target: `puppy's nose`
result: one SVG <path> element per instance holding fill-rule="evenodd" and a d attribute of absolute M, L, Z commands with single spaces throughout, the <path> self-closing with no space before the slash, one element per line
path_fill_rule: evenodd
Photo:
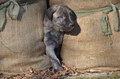
<path fill-rule="evenodd" d="M 74 25 L 75 24 L 71 23 L 70 22 L 69 27 L 73 27 Z"/>

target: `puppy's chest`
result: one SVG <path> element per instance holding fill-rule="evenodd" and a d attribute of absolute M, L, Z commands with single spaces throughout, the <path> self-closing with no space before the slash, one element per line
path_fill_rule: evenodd
<path fill-rule="evenodd" d="M 54 41 L 55 42 L 58 44 L 61 44 L 63 37 L 63 33 L 54 32 L 50 32 L 50 34 L 52 38 Z"/>

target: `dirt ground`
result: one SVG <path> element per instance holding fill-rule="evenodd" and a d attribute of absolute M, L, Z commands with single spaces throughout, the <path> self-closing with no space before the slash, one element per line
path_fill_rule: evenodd
<path fill-rule="evenodd" d="M 103 72 L 99 71 L 92 71 L 92 72 L 88 70 L 78 71 L 77 70 L 74 66 L 72 67 L 68 67 L 64 65 L 61 66 L 66 70 L 64 71 L 59 71 L 56 73 L 54 73 L 53 68 L 46 69 L 41 71 L 42 70 L 35 70 L 32 68 L 27 69 L 29 70 L 29 73 L 25 74 L 8 75 L 5 75 L 1 73 L 0 75 L 0 79 L 116 79 L 120 79 L 120 77 L 117 76 L 117 74 L 120 74 L 120 71 L 108 71 L 110 72 L 106 71 L 105 72 L 101 71 Z M 100 76 L 102 76 L 102 78 L 98 77 L 100 78 L 97 77 L 97 75 Z M 109 75 L 111 77 L 108 77 Z M 95 77 L 97 78 L 92 78 Z M 106 75 L 107 77 L 105 77 Z"/>
<path fill-rule="evenodd" d="M 53 68 L 46 69 L 41 71 L 42 70 L 35 70 L 32 68 L 27 69 L 29 70 L 29 73 L 25 74 L 21 74 L 11 75 L 5 75 L 1 73 L 0 75 L 0 79 L 57 79 L 61 77 L 66 77 L 70 75 L 74 75 L 72 74 L 76 75 L 79 73 L 77 72 L 75 67 L 67 67 L 64 65 L 61 66 L 66 70 L 64 71 L 59 71 L 55 73 L 54 74 Z"/>

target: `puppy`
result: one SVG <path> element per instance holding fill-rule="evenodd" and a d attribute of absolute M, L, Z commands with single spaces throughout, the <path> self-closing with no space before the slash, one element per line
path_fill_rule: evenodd
<path fill-rule="evenodd" d="M 76 21 L 76 16 L 74 12 L 69 8 L 66 5 L 62 4 L 56 4 L 58 5 L 54 5 L 48 9 L 45 15 L 44 20 L 44 42 L 46 46 L 46 52 L 49 56 L 55 72 L 59 71 L 60 70 L 64 70 L 61 65 L 60 60 L 61 60 L 60 53 L 62 43 L 63 37 L 65 32 L 69 32 L 70 31 L 74 28 Z"/>

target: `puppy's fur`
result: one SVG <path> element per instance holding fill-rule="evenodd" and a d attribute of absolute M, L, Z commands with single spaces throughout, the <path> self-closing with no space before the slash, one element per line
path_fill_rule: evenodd
<path fill-rule="evenodd" d="M 63 69 L 61 66 L 60 59 L 61 61 L 60 53 L 62 41 L 64 33 L 67 32 L 71 31 L 74 27 L 76 22 L 76 16 L 74 12 L 69 8 L 66 5 L 62 4 L 57 4 L 59 5 L 54 5 L 47 10 L 44 20 L 44 42 L 46 46 L 46 52 L 49 56 L 52 64 L 54 68 L 55 72 L 60 70 L 64 70 Z"/>

